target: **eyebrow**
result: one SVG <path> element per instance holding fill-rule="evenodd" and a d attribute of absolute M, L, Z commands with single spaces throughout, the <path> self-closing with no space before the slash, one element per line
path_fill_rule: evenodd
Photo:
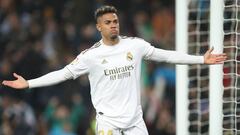
<path fill-rule="evenodd" d="M 106 22 L 114 22 L 119 20 L 117 19 L 115 19 L 111 20 L 107 19 L 103 21 Z"/>
<path fill-rule="evenodd" d="M 105 20 L 102 22 L 111 22 L 111 20 Z"/>

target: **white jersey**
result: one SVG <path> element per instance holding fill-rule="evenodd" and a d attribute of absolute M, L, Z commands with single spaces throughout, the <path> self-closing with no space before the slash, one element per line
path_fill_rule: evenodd
<path fill-rule="evenodd" d="M 71 63 L 61 70 L 50 73 L 38 78 L 34 79 L 28 81 L 30 89 L 31 88 L 47 86 L 59 83 L 68 79 L 74 79 L 83 74 L 88 74 L 91 90 L 91 96 L 93 105 L 95 108 L 98 116 L 97 119 L 117 128 L 128 128 L 133 126 L 142 121 L 142 110 L 140 102 L 140 80 L 141 62 L 143 58 L 158 61 L 163 61 L 172 63 L 191 64 L 200 64 L 204 62 L 203 56 L 195 56 L 181 53 L 174 51 L 169 51 L 155 48 L 143 40 L 138 38 L 126 38 L 120 37 L 119 43 L 113 46 L 105 45 L 101 40 L 92 47 L 84 51 Z"/>
<path fill-rule="evenodd" d="M 141 39 L 137 38 L 124 38 L 120 37 L 119 43 L 113 46 L 106 45 L 101 41 L 97 43 L 91 48 L 81 53 L 73 63 L 68 65 L 67 67 L 75 78 L 84 73 L 88 73 L 91 89 L 91 95 L 92 101 L 97 113 L 100 114 L 98 118 L 114 126 L 121 128 L 125 128 L 130 127 L 142 120 L 142 110 L 140 102 L 140 80 L 141 62 L 143 58 L 149 59 L 154 59 L 154 55 L 152 55 L 155 49 L 155 48 L 148 43 Z M 159 50 L 164 52 L 161 57 L 157 56 L 156 60 L 161 61 L 167 61 L 170 57 L 169 53 L 167 54 L 163 54 L 167 52 L 159 49 Z"/>
<path fill-rule="evenodd" d="M 67 66 L 75 78 L 84 73 L 88 73 L 88 76 L 90 81 L 92 102 L 98 114 L 100 113 L 99 117 L 112 125 L 121 128 L 125 128 L 129 127 L 138 122 L 142 121 L 142 111 L 140 101 L 140 81 L 141 61 L 143 57 L 150 55 L 153 51 L 153 47 L 146 42 L 140 39 L 132 38 L 120 38 L 119 43 L 113 46 L 107 46 L 101 41 L 97 43 L 91 48 L 83 52 L 78 56 L 76 60 Z"/>

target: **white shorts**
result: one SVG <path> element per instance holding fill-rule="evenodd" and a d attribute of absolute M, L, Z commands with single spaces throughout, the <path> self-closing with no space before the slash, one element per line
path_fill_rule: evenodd
<path fill-rule="evenodd" d="M 96 122 L 96 135 L 148 135 L 148 132 L 145 124 L 143 120 L 142 122 L 139 123 L 133 127 L 125 129 L 123 129 L 115 128 L 109 125 L 98 122 Z"/>

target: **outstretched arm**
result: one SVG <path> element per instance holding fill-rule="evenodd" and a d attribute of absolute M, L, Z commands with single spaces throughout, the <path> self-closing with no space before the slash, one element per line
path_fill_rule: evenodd
<path fill-rule="evenodd" d="M 13 73 L 13 76 L 17 79 L 12 81 L 8 80 L 5 80 L 1 83 L 4 85 L 12 88 L 19 89 L 24 89 L 29 87 L 29 85 L 27 81 L 28 80 L 26 80 L 21 76 L 15 73 Z"/>
<path fill-rule="evenodd" d="M 18 75 L 15 73 L 13 74 L 16 79 L 17 80 L 5 80 L 1 83 L 4 85 L 12 88 L 19 89 L 32 88 L 48 86 L 56 84 L 64 81 L 69 79 L 73 79 L 72 74 L 67 68 L 63 68 L 63 69 L 57 71 L 51 72 L 38 78 L 30 80 L 25 80 L 22 76 Z"/>
<path fill-rule="evenodd" d="M 161 49 L 157 48 L 153 48 L 153 50 L 150 54 L 150 55 L 146 57 L 148 59 L 161 62 L 161 61 L 165 61 L 170 63 L 187 64 L 219 64 L 223 63 L 226 59 L 227 57 L 225 53 L 219 54 L 212 54 L 213 48 L 209 49 L 204 55 L 204 56 L 189 55 L 189 54 L 184 53 L 176 51 L 166 50 Z"/>

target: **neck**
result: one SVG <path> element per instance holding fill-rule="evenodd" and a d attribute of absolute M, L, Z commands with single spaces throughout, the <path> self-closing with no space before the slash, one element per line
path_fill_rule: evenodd
<path fill-rule="evenodd" d="M 119 41 L 119 37 L 118 37 L 114 39 L 110 39 L 102 38 L 103 39 L 103 43 L 106 45 L 112 46 L 118 43 Z"/>

